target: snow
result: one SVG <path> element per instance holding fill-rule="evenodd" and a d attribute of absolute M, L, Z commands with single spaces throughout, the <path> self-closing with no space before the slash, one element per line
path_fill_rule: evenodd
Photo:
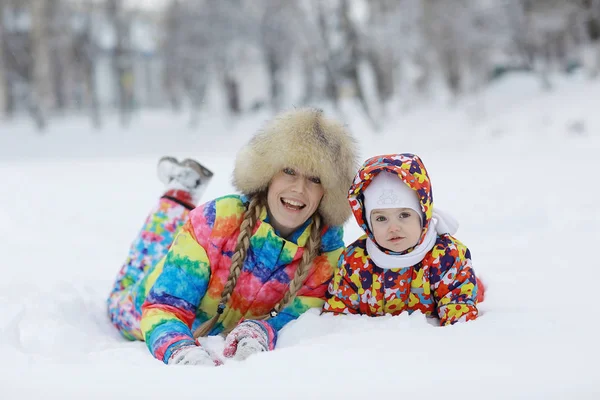
<path fill-rule="evenodd" d="M 442 329 L 421 315 L 375 318 L 355 316 L 336 317 L 309 312 L 282 330 L 277 351 L 256 355 L 243 362 L 230 361 L 220 368 L 166 366 L 152 358 L 143 343 L 124 341 L 106 319 L 104 302 L 129 245 L 162 188 L 154 175 L 156 159 L 165 154 L 196 158 L 217 173 L 204 199 L 233 192 L 230 180 L 235 152 L 268 116 L 263 113 L 225 120 L 212 112 L 203 114 L 198 128 L 189 130 L 186 117 L 159 111 L 138 115 L 130 129 L 122 129 L 111 119 L 102 131 L 94 131 L 83 116 L 54 121 L 50 131 L 39 135 L 27 119 L 0 124 L 0 241 L 3 250 L 0 285 L 0 399 L 53 398 L 116 399 L 153 398 L 199 399 L 216 396 L 221 399 L 253 398 L 328 399 L 416 395 L 420 399 L 475 397 L 485 399 L 597 399 L 600 395 L 598 320 L 593 313 L 598 261 L 594 254 L 600 217 L 596 196 L 600 190 L 593 173 L 600 165 L 600 115 L 597 111 L 600 83 L 577 76 L 554 80 L 554 91 L 543 92 L 534 78 L 518 75 L 499 82 L 486 91 L 450 107 L 444 101 L 390 116 L 381 132 L 370 132 L 369 124 L 347 111 L 349 126 L 360 139 L 361 158 L 388 152 L 414 152 L 423 157 L 432 179 L 436 204 L 456 217 L 461 224 L 457 237 L 471 248 L 475 270 L 489 286 L 479 320 Z M 345 239 L 348 244 L 361 233 L 354 221 L 347 223 Z M 217 351 L 223 347 L 222 338 L 207 338 L 206 345 Z"/>

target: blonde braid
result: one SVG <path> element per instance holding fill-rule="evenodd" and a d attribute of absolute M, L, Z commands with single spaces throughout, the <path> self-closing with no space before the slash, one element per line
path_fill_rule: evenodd
<path fill-rule="evenodd" d="M 210 319 L 197 328 L 194 333 L 194 338 L 203 337 L 207 335 L 213 329 L 228 303 L 235 287 L 245 260 L 250 244 L 250 238 L 252 234 L 252 230 L 259 218 L 262 210 L 263 199 L 263 195 L 255 195 L 252 198 L 244 215 L 237 240 L 236 248 L 231 260 L 231 264 L 228 278 L 221 295 L 216 314 Z"/>
<path fill-rule="evenodd" d="M 270 313 L 257 319 L 263 320 L 270 317 L 274 317 L 292 302 L 303 285 L 311 269 L 314 260 L 318 255 L 321 244 L 321 218 L 319 214 L 315 212 L 313 219 L 310 235 L 307 241 L 306 247 L 302 256 L 300 265 L 295 272 L 294 278 L 291 280 L 288 291 L 285 294 L 281 301 L 274 306 Z"/>

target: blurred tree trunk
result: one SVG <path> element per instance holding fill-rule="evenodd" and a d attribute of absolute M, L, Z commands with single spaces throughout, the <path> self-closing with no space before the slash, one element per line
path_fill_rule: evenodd
<path fill-rule="evenodd" d="M 164 80 L 164 85 L 169 102 L 173 110 L 177 111 L 181 110 L 184 92 L 182 83 L 185 78 L 182 73 L 182 66 L 179 57 L 184 39 L 183 31 L 185 27 L 183 23 L 184 12 L 180 0 L 172 0 L 167 9 L 165 21 L 165 39 L 162 45 L 165 57 Z"/>
<path fill-rule="evenodd" d="M 393 97 L 396 86 L 394 81 L 395 69 L 398 67 L 395 64 L 394 55 L 392 47 L 386 43 L 373 43 L 373 45 L 368 46 L 366 50 L 366 57 L 373 70 L 375 81 L 375 86 L 380 103 L 385 104 Z M 370 2 L 370 10 L 369 27 L 371 30 L 376 29 L 385 23 L 384 19 L 394 8 L 400 4 L 397 0 L 374 0 Z"/>
<path fill-rule="evenodd" d="M 227 105 L 230 112 L 234 114 L 239 114 L 241 111 L 240 95 L 239 90 L 239 85 L 236 78 L 231 72 L 225 71 L 223 77 L 223 82 L 227 101 Z"/>
<path fill-rule="evenodd" d="M 4 25 L 5 17 L 4 12 L 5 4 L 4 0 L 0 0 L 0 120 L 6 119 L 8 112 L 8 103 L 9 105 L 8 94 L 9 90 L 5 59 L 4 50 Z"/>
<path fill-rule="evenodd" d="M 265 3 L 265 8 L 260 25 L 260 41 L 262 46 L 265 63 L 269 78 L 269 91 L 271 107 L 275 112 L 281 110 L 283 103 L 283 96 L 284 86 L 282 80 L 282 74 L 285 60 L 281 53 L 280 46 L 280 41 L 285 40 L 285 31 L 281 25 L 287 22 L 281 20 L 284 18 L 283 9 L 285 6 L 281 0 L 270 0 Z"/>
<path fill-rule="evenodd" d="M 189 124 L 190 128 L 195 128 L 200 121 L 200 110 L 205 97 L 207 86 L 207 77 L 209 73 L 208 68 L 204 67 L 199 67 L 196 74 L 192 76 L 188 75 L 183 76 L 183 82 L 190 101 L 191 110 Z"/>
<path fill-rule="evenodd" d="M 584 0 L 584 5 L 586 16 L 587 16 L 585 29 L 588 42 L 592 52 L 591 56 L 592 60 L 590 60 L 589 73 L 590 77 L 595 78 L 600 75 L 600 0 Z"/>
<path fill-rule="evenodd" d="M 361 47 L 359 43 L 360 39 L 358 30 L 350 15 L 351 11 L 351 7 L 350 0 L 342 0 L 340 9 L 342 25 L 342 31 L 344 32 L 346 49 L 349 53 L 349 58 L 347 68 L 349 78 L 352 80 L 356 95 L 367 117 L 370 121 L 374 129 L 379 130 L 379 124 L 374 115 L 374 105 L 369 103 L 365 91 L 364 84 L 359 73 L 359 69 L 362 63 L 365 59 L 363 56 Z"/>
<path fill-rule="evenodd" d="M 47 3 L 48 35 L 52 81 L 53 98 L 55 99 L 55 109 L 63 111 L 67 108 L 68 91 L 66 78 L 69 74 L 68 70 L 71 66 L 70 59 L 69 61 L 65 51 L 67 45 L 62 40 L 69 34 L 64 32 L 70 27 L 59 26 L 61 22 L 59 13 L 60 9 L 59 0 L 45 0 Z"/>
<path fill-rule="evenodd" d="M 315 69 L 315 61 L 313 55 L 309 54 L 309 52 L 305 51 L 302 58 L 302 70 L 304 81 L 304 93 L 302 99 L 302 104 L 309 105 L 315 100 L 316 94 Z"/>
<path fill-rule="evenodd" d="M 321 1 L 320 0 L 316 0 L 316 6 L 318 14 L 318 23 L 320 36 L 325 52 L 323 59 L 326 79 L 325 90 L 327 96 L 332 102 L 335 108 L 339 110 L 340 91 L 340 87 L 337 80 L 337 75 L 338 73 L 332 64 L 333 51 L 333 47 L 331 43 L 329 28 L 328 27 L 326 14 Z"/>
<path fill-rule="evenodd" d="M 582 9 L 586 12 L 585 24 L 589 38 L 594 41 L 600 40 L 600 0 L 580 0 Z"/>
<path fill-rule="evenodd" d="M 522 62 L 528 67 L 533 68 L 534 58 L 534 53 L 531 41 L 531 22 L 528 17 L 529 3 L 519 0 L 513 0 L 508 3 L 508 10 L 507 12 L 513 46 L 520 57 Z"/>
<path fill-rule="evenodd" d="M 93 34 L 92 24 L 93 18 L 93 5 L 89 2 L 86 11 L 85 23 L 82 34 L 81 43 L 80 61 L 82 69 L 90 113 L 92 124 L 95 128 L 100 128 L 102 124 L 98 91 L 96 80 L 96 66 L 98 50 Z"/>
<path fill-rule="evenodd" d="M 281 80 L 282 70 L 282 66 L 275 52 L 266 50 L 265 58 L 266 58 L 267 69 L 269 74 L 269 87 L 271 106 L 274 111 L 278 111 L 282 109 L 283 85 Z"/>
<path fill-rule="evenodd" d="M 385 104 L 393 97 L 395 88 L 394 79 L 394 64 L 389 55 L 372 47 L 367 53 L 367 58 L 373 70 L 375 79 L 375 85 L 380 104 Z"/>
<path fill-rule="evenodd" d="M 592 20 L 590 23 L 590 35 L 592 39 L 595 43 L 596 53 L 596 68 L 591 75 L 596 78 L 600 73 L 600 0 L 591 0 Z"/>
<path fill-rule="evenodd" d="M 113 71 L 116 78 L 117 105 L 122 125 L 128 125 L 130 121 L 133 107 L 133 89 L 134 79 L 133 72 L 131 68 L 131 55 L 129 49 L 129 25 L 123 10 L 123 4 L 122 0 L 108 0 L 108 15 L 115 34 L 115 46 L 113 50 L 112 65 Z"/>
<path fill-rule="evenodd" d="M 417 52 L 414 56 L 414 62 L 421 72 L 414 82 L 415 88 L 418 94 L 422 96 L 426 96 L 429 94 L 432 77 L 432 63 L 430 59 L 429 55 L 427 51 L 423 51 L 421 52 Z"/>
<path fill-rule="evenodd" d="M 89 99 L 90 116 L 92 123 L 95 128 L 100 128 L 102 125 L 102 120 L 100 111 L 100 107 L 98 94 L 96 80 L 95 81 L 96 71 L 95 64 L 93 60 L 86 60 L 84 67 L 84 73 L 87 92 Z"/>
<path fill-rule="evenodd" d="M 32 50 L 33 64 L 32 89 L 30 106 L 30 110 L 38 128 L 42 130 L 46 128 L 47 124 L 48 115 L 55 105 L 55 100 L 53 94 L 52 76 L 53 77 L 50 46 L 49 40 L 50 3 L 47 1 L 31 1 L 31 29 L 30 33 Z"/>

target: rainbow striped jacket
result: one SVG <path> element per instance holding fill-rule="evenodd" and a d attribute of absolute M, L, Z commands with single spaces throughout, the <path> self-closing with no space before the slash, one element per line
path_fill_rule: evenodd
<path fill-rule="evenodd" d="M 188 220 L 176 237 L 166 256 L 149 272 L 143 285 L 145 292 L 145 300 L 142 306 L 141 330 L 148 347 L 153 355 L 166 363 L 173 352 L 180 347 L 196 343 L 192 335 L 193 330 L 216 314 L 219 300 L 228 276 L 232 257 L 248 200 L 242 196 L 230 195 L 208 202 L 191 211 Z M 286 240 L 280 237 L 268 222 L 267 210 L 263 209 L 261 217 L 253 230 L 246 259 L 230 301 L 210 335 L 216 335 L 226 329 L 234 328 L 243 319 L 249 320 L 268 313 L 283 297 L 300 262 L 309 235 L 312 221 L 308 221 Z M 310 308 L 323 306 L 328 285 L 343 247 L 343 227 L 323 226 L 321 252 L 314 262 L 308 277 L 295 300 L 276 316 L 266 321 L 275 333 L 271 348 L 276 340 L 276 332 Z"/>

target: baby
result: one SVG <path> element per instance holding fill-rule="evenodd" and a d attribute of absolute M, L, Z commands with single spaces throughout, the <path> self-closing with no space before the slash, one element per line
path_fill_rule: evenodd
<path fill-rule="evenodd" d="M 475 319 L 478 315 L 477 303 L 483 300 L 483 287 L 473 271 L 469 249 L 452 235 L 456 232 L 458 225 L 454 219 L 434 207 L 430 179 L 423 163 L 418 156 L 410 154 L 392 154 L 373 157 L 366 161 L 356 175 L 348 197 L 355 217 L 365 234 L 346 248 L 338 262 L 339 268 L 329 287 L 329 297 L 322 309 L 327 312 L 376 316 L 418 311 L 439 318 L 441 326 Z"/>

